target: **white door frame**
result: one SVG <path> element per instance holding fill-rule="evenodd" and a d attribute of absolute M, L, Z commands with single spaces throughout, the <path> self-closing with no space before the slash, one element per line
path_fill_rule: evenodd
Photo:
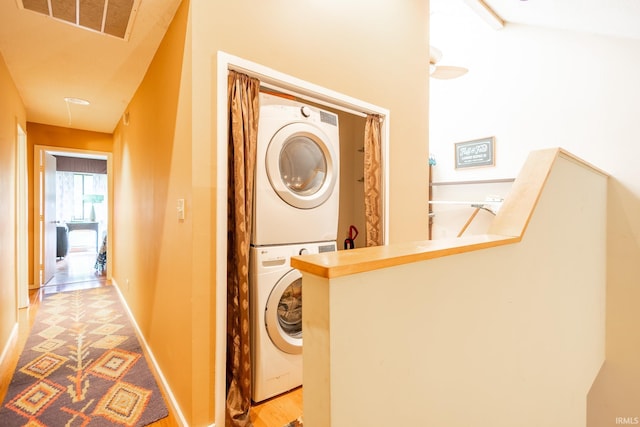
<path fill-rule="evenodd" d="M 107 218 L 107 241 L 112 243 L 113 201 L 113 182 L 112 159 L 112 153 L 102 151 L 78 149 L 66 147 L 61 147 L 38 145 L 34 145 L 34 184 L 33 207 L 34 222 L 33 229 L 33 262 L 34 280 L 33 287 L 37 289 L 42 285 L 40 278 L 41 247 L 40 246 L 40 213 L 41 199 L 40 166 L 40 159 L 43 153 L 60 154 L 65 154 L 69 156 L 102 158 L 106 158 L 107 164 L 107 191 L 108 195 Z M 112 263 L 107 263 L 106 279 L 110 280 L 112 276 Z"/>
<path fill-rule="evenodd" d="M 382 118 L 382 159 L 383 186 L 382 190 L 383 218 L 383 241 L 388 243 L 389 227 L 389 209 L 388 202 L 389 174 L 388 167 L 389 151 L 388 147 L 390 114 L 388 110 L 291 76 L 253 62 L 219 51 L 217 57 L 217 133 L 216 137 L 217 171 L 216 181 L 218 186 L 216 209 L 216 305 L 215 382 L 214 386 L 215 426 L 225 426 L 226 388 L 226 326 L 227 238 L 227 171 L 228 109 L 227 90 L 229 70 L 238 71 L 259 79 L 262 86 L 280 91 L 319 104 L 352 114 L 364 117 L 368 114 L 379 114 Z"/>
<path fill-rule="evenodd" d="M 17 144 L 16 157 L 16 264 L 16 281 L 17 303 L 17 308 L 25 308 L 29 306 L 29 297 L 28 262 L 29 258 L 28 247 L 28 182 L 27 149 L 27 138 L 26 133 L 19 122 L 16 127 L 17 134 L 16 137 Z"/>

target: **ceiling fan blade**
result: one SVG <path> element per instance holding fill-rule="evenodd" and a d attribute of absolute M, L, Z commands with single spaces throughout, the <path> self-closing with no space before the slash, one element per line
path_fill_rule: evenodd
<path fill-rule="evenodd" d="M 438 79 L 451 79 L 459 77 L 467 73 L 469 70 L 463 67 L 453 66 L 436 66 L 434 71 L 431 73 L 431 77 Z"/>

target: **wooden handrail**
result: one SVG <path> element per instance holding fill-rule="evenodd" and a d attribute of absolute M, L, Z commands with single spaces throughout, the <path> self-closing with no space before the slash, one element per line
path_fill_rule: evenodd
<path fill-rule="evenodd" d="M 514 182 L 516 178 L 501 178 L 499 179 L 477 180 L 455 181 L 450 181 L 434 182 L 429 185 L 433 186 L 440 186 L 459 185 L 482 184 L 506 183 Z"/>
<path fill-rule="evenodd" d="M 291 258 L 291 267 L 325 278 L 332 278 L 420 261 L 519 242 L 523 236 L 534 211 L 553 165 L 557 158 L 561 156 L 608 177 L 605 172 L 597 168 L 560 148 L 551 148 L 531 152 L 514 183 L 511 190 L 494 219 L 487 234 L 449 239 L 417 241 L 343 251 L 301 256 Z"/>

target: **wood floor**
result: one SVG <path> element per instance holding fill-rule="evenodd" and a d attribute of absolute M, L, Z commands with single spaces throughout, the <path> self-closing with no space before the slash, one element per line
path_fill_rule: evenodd
<path fill-rule="evenodd" d="M 294 420 L 302 416 L 302 386 L 289 392 L 273 398 L 259 404 L 255 404 L 251 409 L 250 414 L 250 418 L 255 427 L 282 427 Z"/>
<path fill-rule="evenodd" d="M 95 251 L 71 251 L 66 258 L 58 261 L 55 277 L 44 286 L 29 293 L 30 304 L 29 308 L 19 310 L 18 331 L 13 341 L 9 345 L 9 350 L 6 358 L 0 362 L 0 403 L 4 400 L 13 373 L 34 321 L 43 296 L 52 293 L 112 285 L 103 275 L 96 274 L 93 268 L 96 257 Z M 250 413 L 250 417 L 255 427 L 281 427 L 301 416 L 302 412 L 302 389 L 298 388 L 290 392 L 253 406 Z M 162 385 L 147 354 L 145 354 L 150 368 L 156 376 L 156 380 L 165 398 L 165 402 L 169 411 L 169 416 L 152 424 L 151 427 L 176 427 L 181 425 Z"/>

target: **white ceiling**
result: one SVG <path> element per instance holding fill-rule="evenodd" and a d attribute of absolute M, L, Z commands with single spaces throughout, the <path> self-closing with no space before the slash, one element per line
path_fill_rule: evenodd
<path fill-rule="evenodd" d="M 25 105 L 28 121 L 74 128 L 112 133 L 141 81 L 157 48 L 169 25 L 181 0 L 141 0 L 128 40 L 84 29 L 23 8 L 18 0 L 0 0 L 0 53 L 4 59 Z M 64 97 L 82 98 L 92 103 L 88 106 L 65 103 Z"/>
<path fill-rule="evenodd" d="M 106 132 L 112 132 L 141 81 L 156 50 L 170 23 L 181 0 L 141 0 L 129 39 L 125 40 L 82 29 L 21 8 L 17 0 L 0 0 L 0 53 L 4 59 L 26 107 L 28 121 L 74 128 Z M 640 39 L 640 0 L 485 0 L 505 21 L 526 24 L 591 32 L 629 38 Z M 65 103 L 64 97 L 84 98 L 91 102 L 90 107 Z M 431 0 L 433 9 L 444 3 L 463 2 L 463 0 Z"/>
<path fill-rule="evenodd" d="M 640 0 L 483 0 L 502 18 L 508 22 L 562 29 L 572 30 L 626 38 L 640 39 Z"/>

